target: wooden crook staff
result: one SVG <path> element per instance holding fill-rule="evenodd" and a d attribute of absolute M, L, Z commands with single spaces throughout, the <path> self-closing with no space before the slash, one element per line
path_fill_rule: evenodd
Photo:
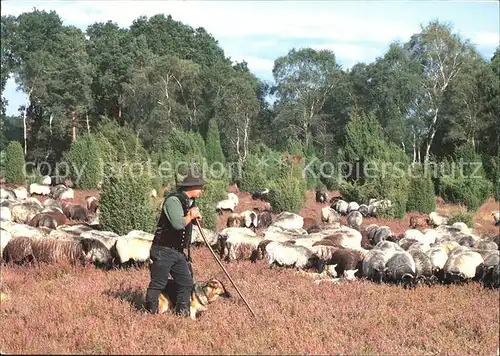
<path fill-rule="evenodd" d="M 198 218 L 196 218 L 195 221 L 200 231 L 202 237 L 212 254 L 215 259 L 228 278 L 239 295 L 242 299 L 249 310 L 253 316 L 253 317 L 257 318 L 254 312 L 248 303 L 239 290 L 230 276 L 218 258 L 210 245 L 207 240 L 204 234 L 204 232 L 199 223 Z"/>

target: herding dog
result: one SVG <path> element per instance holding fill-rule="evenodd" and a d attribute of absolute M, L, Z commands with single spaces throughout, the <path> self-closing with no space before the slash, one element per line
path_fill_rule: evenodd
<path fill-rule="evenodd" d="M 208 310 L 208 305 L 214 302 L 220 297 L 227 298 L 231 298 L 231 294 L 226 289 L 223 283 L 217 279 L 213 278 L 204 283 L 200 282 L 195 282 L 191 293 L 191 297 L 190 316 L 194 321 L 201 312 Z M 167 285 L 160 295 L 159 300 L 158 313 L 161 314 L 170 310 L 174 311 L 176 305 L 177 295 L 176 285 L 172 279 L 169 279 Z"/>

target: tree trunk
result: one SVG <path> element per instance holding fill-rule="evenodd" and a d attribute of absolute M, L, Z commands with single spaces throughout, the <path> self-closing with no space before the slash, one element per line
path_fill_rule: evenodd
<path fill-rule="evenodd" d="M 430 136 L 427 141 L 426 147 L 425 158 L 424 156 L 425 163 L 428 163 L 429 158 L 430 150 L 434 137 L 436 133 L 436 123 L 437 121 L 439 108 L 436 108 L 432 124 L 431 125 L 430 132 L 431 132 Z"/>
<path fill-rule="evenodd" d="M 76 141 L 76 114 L 75 110 L 72 110 L 72 140 L 73 142 Z"/>
<path fill-rule="evenodd" d="M 90 133 L 90 127 L 89 122 L 88 113 L 86 113 L 86 119 L 87 131 L 89 135 Z"/>
<path fill-rule="evenodd" d="M 26 123 L 27 115 L 28 105 L 30 102 L 31 96 L 33 89 L 32 87 L 26 97 L 25 106 L 23 114 L 23 126 L 24 146 L 24 154 L 26 158 L 27 152 L 27 127 Z"/>

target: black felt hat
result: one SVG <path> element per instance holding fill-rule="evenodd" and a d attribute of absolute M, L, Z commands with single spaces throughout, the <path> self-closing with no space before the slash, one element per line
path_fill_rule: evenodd
<path fill-rule="evenodd" d="M 190 187 L 203 186 L 207 183 L 206 182 L 200 174 L 200 176 L 196 175 L 193 175 L 193 172 L 189 171 L 186 177 L 182 181 L 177 184 L 178 187 Z"/>

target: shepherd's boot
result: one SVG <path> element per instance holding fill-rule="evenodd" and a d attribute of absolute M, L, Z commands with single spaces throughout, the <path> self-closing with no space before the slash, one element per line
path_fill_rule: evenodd
<path fill-rule="evenodd" d="M 186 317 L 190 317 L 190 304 L 188 303 L 177 303 L 176 305 L 175 314 L 181 316 Z"/>

